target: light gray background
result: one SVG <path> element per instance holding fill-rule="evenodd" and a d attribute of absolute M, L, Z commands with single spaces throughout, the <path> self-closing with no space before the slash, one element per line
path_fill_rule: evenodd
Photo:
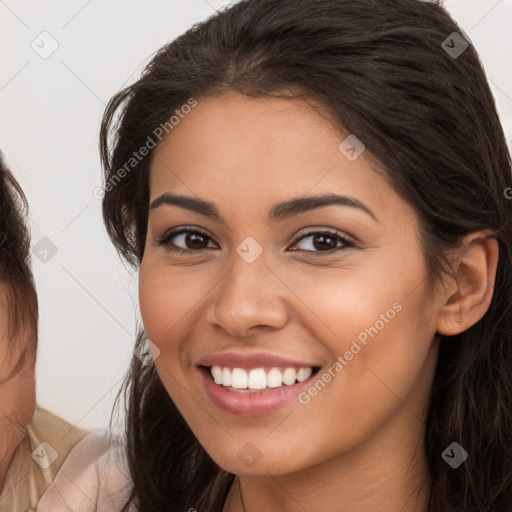
<path fill-rule="evenodd" d="M 97 139 L 100 121 L 107 100 L 126 83 L 133 81 L 153 53 L 164 44 L 231 1 L 213 0 L 122 1 L 116 0 L 19 1 L 0 0 L 0 147 L 27 195 L 31 210 L 32 244 L 46 237 L 57 247 L 57 253 L 45 263 L 33 256 L 33 266 L 40 302 L 40 337 L 37 368 L 38 403 L 83 428 L 105 427 L 109 420 L 114 398 L 129 362 L 134 341 L 135 317 L 137 310 L 137 274 L 128 271 L 120 261 L 107 238 L 102 222 L 100 201 L 93 196 L 93 190 L 102 183 Z M 445 5 L 467 33 L 480 54 L 490 81 L 509 141 L 512 146 L 512 73 L 509 62 L 512 51 L 512 0 L 446 0 Z M 46 55 L 52 44 L 59 46 L 51 56 L 43 59 L 33 48 Z"/>

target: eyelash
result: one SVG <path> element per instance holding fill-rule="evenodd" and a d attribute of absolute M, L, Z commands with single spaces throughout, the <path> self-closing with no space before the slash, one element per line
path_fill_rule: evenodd
<path fill-rule="evenodd" d="M 198 253 L 208 249 L 199 249 L 195 250 L 172 247 L 169 242 L 174 237 L 184 233 L 191 234 L 198 234 L 210 240 L 212 238 L 201 231 L 194 229 L 183 228 L 166 234 L 162 239 L 156 241 L 157 245 L 162 246 L 169 251 L 178 252 L 181 254 L 187 254 Z M 305 239 L 315 235 L 327 235 L 340 241 L 347 248 L 357 248 L 357 245 L 351 240 L 343 236 L 336 232 L 325 230 L 320 231 L 314 231 L 306 233 L 296 240 L 293 244 L 294 245 Z M 326 251 L 321 251 L 301 250 L 304 252 L 315 254 L 332 254 L 343 249 L 336 248 Z"/>

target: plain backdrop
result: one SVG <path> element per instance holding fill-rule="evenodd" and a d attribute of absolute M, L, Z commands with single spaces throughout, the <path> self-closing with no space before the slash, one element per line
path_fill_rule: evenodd
<path fill-rule="evenodd" d="M 155 51 L 191 26 L 232 2 L 217 0 L 169 0 L 163 1 L 103 0 L 29 1 L 0 0 L 0 147 L 29 200 L 33 248 L 46 250 L 42 258 L 33 256 L 33 266 L 40 302 L 40 334 L 37 368 L 37 394 L 39 404 L 82 428 L 102 428 L 108 424 L 114 399 L 131 357 L 137 311 L 137 274 L 124 266 L 108 240 L 101 218 L 101 203 L 92 193 L 102 182 L 98 146 L 99 123 L 107 100 L 124 85 L 134 80 Z M 512 140 L 512 72 L 510 66 L 512 51 L 512 0 L 446 0 L 445 5 L 469 36 L 481 56 L 510 144 Z"/>

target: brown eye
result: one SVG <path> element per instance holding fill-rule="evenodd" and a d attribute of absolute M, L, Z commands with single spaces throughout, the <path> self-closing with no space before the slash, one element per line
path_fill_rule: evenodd
<path fill-rule="evenodd" d="M 190 253 L 202 251 L 207 248 L 209 237 L 201 231 L 189 229 L 178 229 L 180 230 L 172 231 L 166 235 L 160 240 L 157 241 L 158 245 L 164 246 L 166 250 L 173 251 L 178 251 L 182 253 Z M 176 246 L 176 243 L 170 243 L 174 239 L 179 240 L 180 243 L 186 247 Z"/>
<path fill-rule="evenodd" d="M 162 239 L 157 241 L 157 244 L 164 247 L 167 251 L 176 251 L 182 254 L 189 254 L 202 251 L 208 248 L 208 242 L 212 239 L 207 235 L 199 230 L 183 228 L 178 230 L 169 232 Z M 305 234 L 295 242 L 294 246 L 304 240 L 310 239 L 313 241 L 305 245 L 310 247 L 308 248 L 298 249 L 310 253 L 330 253 L 352 247 L 357 247 L 355 243 L 346 237 L 335 232 L 327 231 L 316 231 Z M 341 247 L 337 244 L 341 243 Z M 182 245 L 180 247 L 177 243 Z"/>
<path fill-rule="evenodd" d="M 343 247 L 342 248 L 356 247 L 356 244 L 347 238 L 335 232 L 327 231 L 317 231 L 308 233 L 300 238 L 294 245 L 295 246 L 300 242 L 309 238 L 313 240 L 309 243 L 305 245 L 310 247 L 307 249 L 299 249 L 308 252 L 316 252 L 323 253 L 332 251 L 336 253 L 339 248 L 338 243 L 341 242 Z"/>

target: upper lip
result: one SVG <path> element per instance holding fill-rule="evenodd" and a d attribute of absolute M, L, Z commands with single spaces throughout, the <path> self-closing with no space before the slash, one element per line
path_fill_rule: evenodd
<path fill-rule="evenodd" d="M 287 368 L 291 367 L 302 368 L 315 367 L 319 365 L 289 359 L 266 353 L 259 353 L 243 354 L 231 352 L 227 352 L 209 355 L 198 360 L 197 366 L 215 366 L 239 368 L 258 368 L 266 366 L 281 367 Z"/>

